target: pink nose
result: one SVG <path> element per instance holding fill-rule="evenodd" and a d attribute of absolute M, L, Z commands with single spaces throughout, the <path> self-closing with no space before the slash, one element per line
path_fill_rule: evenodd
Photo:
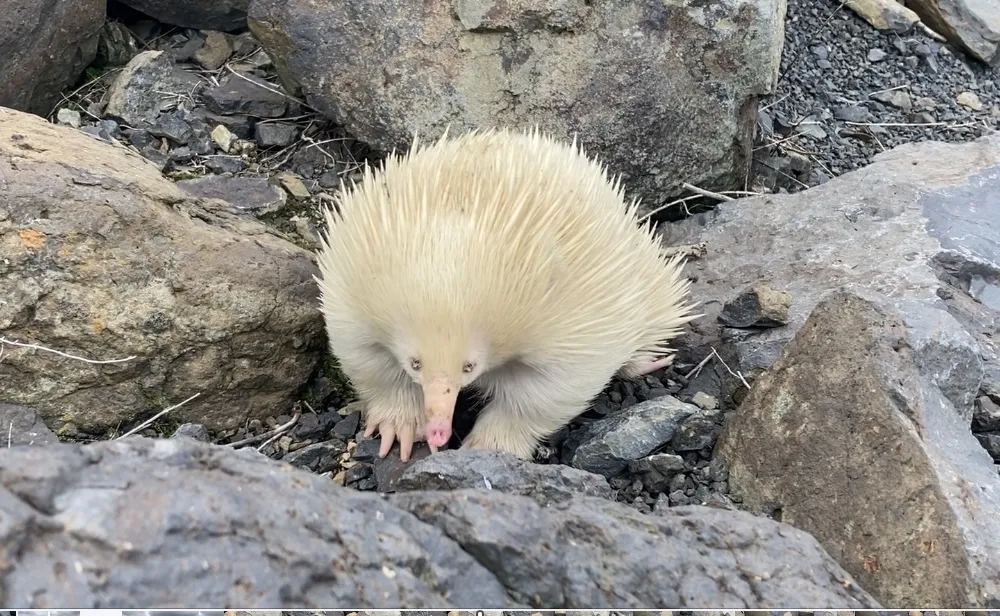
<path fill-rule="evenodd" d="M 446 445 L 451 435 L 451 425 L 440 421 L 431 421 L 426 424 L 425 429 L 425 439 L 430 446 L 441 448 Z"/>

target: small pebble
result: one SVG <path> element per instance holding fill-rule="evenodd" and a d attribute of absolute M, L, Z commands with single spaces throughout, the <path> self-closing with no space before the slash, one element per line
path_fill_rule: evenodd
<path fill-rule="evenodd" d="M 984 107 L 979 97 L 974 93 L 966 91 L 958 94 L 956 101 L 961 105 L 975 111 L 980 111 Z"/>
<path fill-rule="evenodd" d="M 882 61 L 887 55 L 885 51 L 877 48 L 869 50 L 867 57 L 869 61 L 874 63 Z"/>
<path fill-rule="evenodd" d="M 57 122 L 60 124 L 70 126 L 74 128 L 80 128 L 82 124 L 81 112 L 65 108 L 60 108 L 57 112 Z"/>

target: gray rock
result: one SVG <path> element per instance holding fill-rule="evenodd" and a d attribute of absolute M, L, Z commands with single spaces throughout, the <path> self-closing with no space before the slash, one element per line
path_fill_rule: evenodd
<path fill-rule="evenodd" d="M 351 439 L 357 434 L 360 424 L 361 415 L 360 411 L 354 411 L 336 423 L 332 428 L 335 435 L 342 439 Z"/>
<path fill-rule="evenodd" d="M 277 118 L 285 114 L 289 104 L 286 97 L 275 91 L 277 87 L 258 78 L 242 75 L 230 75 L 221 79 L 219 85 L 206 89 L 203 95 L 207 105 L 212 112 L 224 115 L 240 114 L 266 118 Z M 227 125 L 234 133 L 239 134 L 232 126 Z"/>
<path fill-rule="evenodd" d="M 66 108 L 60 108 L 57 113 L 56 119 L 61 124 L 70 126 L 74 128 L 81 128 L 81 115 L 79 111 L 73 110 Z"/>
<path fill-rule="evenodd" d="M 0 447 L 24 445 L 45 445 L 59 442 L 57 437 L 44 423 L 38 414 L 32 409 L 25 406 L 0 402 Z"/>
<path fill-rule="evenodd" d="M 668 490 L 671 480 L 686 468 L 683 458 L 675 454 L 665 454 L 661 453 L 646 457 L 629 463 L 629 472 L 635 475 L 639 475 L 644 487 L 652 494 L 662 493 Z"/>
<path fill-rule="evenodd" d="M 266 177 L 232 177 L 209 175 L 204 177 L 178 181 L 176 185 L 190 195 L 206 198 L 221 199 L 229 203 L 233 212 L 244 213 L 262 214 L 278 210 L 285 204 L 286 196 L 282 190 L 270 184 Z"/>
<path fill-rule="evenodd" d="M 571 466 L 608 477 L 615 476 L 627 468 L 630 461 L 645 457 L 658 448 L 670 442 L 682 421 L 699 409 L 693 405 L 684 403 L 669 395 L 640 403 L 618 413 L 589 424 L 580 438 L 571 459 Z"/>
<path fill-rule="evenodd" d="M 871 62 L 880 62 L 887 56 L 886 51 L 876 48 L 869 50 L 868 55 L 868 60 Z"/>
<path fill-rule="evenodd" d="M 1000 431 L 1000 407 L 987 396 L 982 396 L 977 399 L 976 407 L 973 417 L 973 431 L 988 432 Z"/>
<path fill-rule="evenodd" d="M 711 446 L 715 441 L 718 435 L 719 429 L 720 412 L 715 409 L 704 410 L 703 409 L 684 419 L 677 429 L 671 441 L 672 448 L 678 452 L 697 451 Z"/>
<path fill-rule="evenodd" d="M 569 140 L 574 134 L 589 153 L 599 156 L 648 207 L 655 207 L 683 191 L 682 181 L 717 189 L 743 187 L 753 138 L 755 99 L 774 89 L 783 41 L 785 4 L 782 0 L 729 0 L 707 7 L 635 2 L 620 4 L 557 0 L 530 3 L 472 0 L 428 9 L 407 0 L 357 0 L 320 4 L 307 0 L 253 0 L 247 22 L 272 59 L 289 92 L 300 91 L 308 103 L 374 149 L 385 151 L 410 144 L 414 132 L 431 139 L 450 125 L 452 133 L 485 126 L 525 127 L 539 125 L 548 133 Z"/>
<path fill-rule="evenodd" d="M 998 53 L 1000 42 L 1000 25 L 996 18 L 1000 5 L 996 0 L 916 0 L 906 3 L 920 18 L 923 22 L 974 57 L 995 67 L 1000 57 Z"/>
<path fill-rule="evenodd" d="M 110 604 L 128 609 L 151 605 L 194 608 L 219 602 L 251 607 L 317 608 L 335 604 L 369 608 L 395 604 L 424 609 L 452 602 L 485 607 L 519 607 L 493 573 L 435 527 L 375 495 L 340 488 L 326 478 L 274 462 L 250 448 L 239 450 L 182 439 L 132 438 L 84 446 L 68 444 L 0 449 L 0 555 L 9 566 L 0 573 L 0 603 L 13 608 L 36 608 L 43 604 L 95 608 Z M 66 576 L 76 563 L 86 563 L 85 574 Z M 429 496 L 446 504 L 451 495 L 443 493 Z"/>
<path fill-rule="evenodd" d="M 1000 463 L 1000 433 L 985 433 L 981 434 L 975 434 L 976 438 L 995 462 Z"/>
<path fill-rule="evenodd" d="M 318 443 L 314 443 L 285 455 L 282 460 L 294 466 L 311 470 L 318 473 L 324 473 L 332 470 L 338 466 L 340 456 L 347 451 L 347 443 L 335 439 Z"/>
<path fill-rule="evenodd" d="M 738 608 L 789 605 L 795 602 L 845 608 L 877 605 L 806 534 L 779 523 L 742 513 L 703 508 L 670 509 L 655 516 L 641 514 L 620 504 L 585 495 L 545 506 L 525 497 L 484 490 L 459 490 L 451 492 L 409 492 L 392 495 L 389 502 L 410 512 L 447 535 L 496 575 L 516 602 L 541 607 L 590 608 L 636 608 L 662 604 L 677 608 L 723 607 Z"/>
<path fill-rule="evenodd" d="M 770 365 L 808 316 L 821 295 L 844 284 L 884 294 L 896 303 L 908 325 L 917 360 L 957 406 L 956 412 L 969 418 L 983 372 L 1000 369 L 996 344 L 988 335 L 1000 315 L 969 297 L 967 285 L 975 273 L 1000 269 L 1000 134 L 963 144 L 928 142 L 897 147 L 876 157 L 874 164 L 795 195 L 774 195 L 719 204 L 712 213 L 701 214 L 667 229 L 664 241 L 674 245 L 707 243 L 707 254 L 689 263 L 688 274 L 696 278 L 691 290 L 705 316 L 691 323 L 690 331 L 677 342 L 695 364 L 716 347 L 731 369 L 747 376 Z M 742 291 L 746 280 L 758 280 L 791 295 L 787 326 L 755 331 L 728 329 L 716 321 L 723 305 Z M 744 390 L 741 382 L 719 366 L 713 376 L 726 382 L 726 391 Z"/>
<path fill-rule="evenodd" d="M 255 138 L 259 146 L 263 148 L 278 147 L 283 147 L 291 145 L 297 140 L 299 132 L 299 128 L 291 124 L 268 122 L 258 122 L 255 127 Z"/>
<path fill-rule="evenodd" d="M 177 144 L 185 144 L 195 135 L 192 127 L 184 118 L 184 114 L 178 110 L 160 115 L 149 129 L 150 134 L 157 137 L 165 137 Z"/>
<path fill-rule="evenodd" d="M 234 174 L 247 169 L 247 162 L 239 156 L 217 155 L 210 155 L 205 157 L 204 161 L 204 165 L 215 173 L 220 174 L 227 173 Z"/>
<path fill-rule="evenodd" d="M 122 0 L 123 4 L 131 7 L 162 22 L 176 26 L 198 30 L 218 30 L 228 32 L 246 28 L 246 13 L 249 0 Z"/>
<path fill-rule="evenodd" d="M 496 490 L 507 493 L 531 496 L 539 503 L 549 504 L 566 500 L 577 494 L 611 498 L 612 492 L 604 477 L 558 464 L 541 465 L 499 452 L 478 450 L 453 450 L 439 452 L 423 459 L 406 469 L 395 486 L 396 491 L 435 490 L 451 490 L 469 488 Z"/>
<path fill-rule="evenodd" d="M 193 423 L 184 423 L 177 428 L 171 437 L 177 437 L 181 436 L 204 442 L 210 442 L 210 435 L 208 430 L 204 425 Z"/>
<path fill-rule="evenodd" d="M 974 442 L 967 420 L 958 414 L 952 401 L 920 364 L 921 351 L 910 316 L 897 311 L 891 302 L 873 294 L 836 290 L 820 301 L 770 370 L 757 380 L 738 411 L 729 418 L 715 452 L 729 467 L 729 487 L 752 513 L 767 514 L 779 511 L 782 520 L 815 536 L 869 592 L 884 604 L 986 607 L 1000 603 L 1000 480 L 988 455 Z M 938 332 L 946 336 L 950 330 L 942 323 Z"/>
<path fill-rule="evenodd" d="M 47 116 L 59 102 L 61 93 L 76 82 L 96 56 L 100 30 L 105 20 L 106 0 L 5 0 L 0 18 L 0 106 Z"/>
<path fill-rule="evenodd" d="M 172 102 L 179 94 L 190 95 L 197 92 L 201 84 L 197 77 L 176 67 L 170 57 L 161 51 L 150 50 L 142 52 L 134 57 L 119 73 L 106 94 L 105 116 L 118 120 L 134 128 L 145 128 L 154 123 L 168 101 Z"/>
<path fill-rule="evenodd" d="M 856 105 L 835 109 L 833 112 L 834 117 L 840 120 L 852 122 L 867 122 L 871 116 L 870 112 L 864 107 Z"/>
<path fill-rule="evenodd" d="M 139 156 L 32 115 L 2 109 L 0 119 L 0 237 L 14 239 L 0 243 L 0 336 L 31 342 L 93 360 L 124 360 L 99 366 L 36 350 L 7 347 L 1 365 L 0 400 L 17 400 L 36 409 L 56 433 L 74 429 L 94 435 L 132 426 L 137 419 L 201 393 L 169 414 L 172 421 L 200 423 L 214 431 L 228 430 L 294 404 L 297 389 L 309 378 L 323 351 L 322 318 L 314 306 L 316 268 L 310 253 L 269 232 L 264 224 L 230 214 L 220 202 L 192 198 Z"/>
<path fill-rule="evenodd" d="M 878 92 L 871 94 L 871 98 L 893 106 L 904 111 L 910 111 L 912 108 L 912 101 L 909 93 L 903 90 L 897 89 L 886 91 Z"/>

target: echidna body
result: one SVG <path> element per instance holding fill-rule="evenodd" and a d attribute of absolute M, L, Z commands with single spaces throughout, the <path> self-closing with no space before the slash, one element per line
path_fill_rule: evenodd
<path fill-rule="evenodd" d="M 561 143 L 534 131 L 490 130 L 443 138 L 429 145 L 415 144 L 407 154 L 389 156 L 380 170 L 366 169 L 360 184 L 342 189 L 334 210 L 326 210 L 327 229 L 319 256 L 321 302 L 331 349 L 366 404 L 366 434 L 380 433 L 382 457 L 398 438 L 403 460 L 409 459 L 414 440 L 426 440 L 434 451 L 448 442 L 458 390 L 473 384 L 490 398 L 462 447 L 493 448 L 530 458 L 538 442 L 581 413 L 617 372 L 631 378 L 670 364 L 668 343 L 694 317 L 680 257 L 667 258 L 651 228 L 638 225 L 638 202 L 626 203 L 618 181 L 609 178 L 603 166 L 572 144 Z"/>

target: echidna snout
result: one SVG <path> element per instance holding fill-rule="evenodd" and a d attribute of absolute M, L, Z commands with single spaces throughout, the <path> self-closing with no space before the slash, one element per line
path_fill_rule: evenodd
<path fill-rule="evenodd" d="M 423 384 L 423 391 L 426 421 L 425 428 L 425 439 L 428 445 L 439 448 L 445 446 L 450 438 L 452 421 L 457 398 L 461 384 L 447 377 L 442 376 L 433 379 Z"/>

